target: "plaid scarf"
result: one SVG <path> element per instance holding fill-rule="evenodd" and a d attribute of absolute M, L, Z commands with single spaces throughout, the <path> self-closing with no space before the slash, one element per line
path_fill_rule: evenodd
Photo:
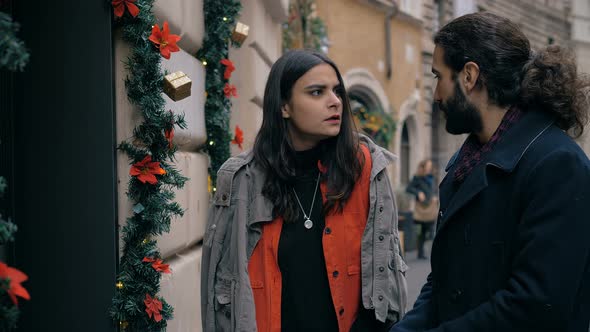
<path fill-rule="evenodd" d="M 454 181 L 457 183 L 462 183 L 475 167 L 480 164 L 484 157 L 490 152 L 501 139 L 504 133 L 515 123 L 521 118 L 522 111 L 515 107 L 511 107 L 504 116 L 499 126 L 488 142 L 484 144 L 480 143 L 474 134 L 470 135 L 462 147 L 458 157 L 459 162 L 458 166 L 454 172 Z"/>

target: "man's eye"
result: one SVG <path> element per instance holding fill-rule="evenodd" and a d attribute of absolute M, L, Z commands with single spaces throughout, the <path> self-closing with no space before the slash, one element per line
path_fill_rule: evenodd
<path fill-rule="evenodd" d="M 440 79 L 440 76 L 436 74 L 434 74 L 434 79 L 438 79 L 436 80 Z"/>

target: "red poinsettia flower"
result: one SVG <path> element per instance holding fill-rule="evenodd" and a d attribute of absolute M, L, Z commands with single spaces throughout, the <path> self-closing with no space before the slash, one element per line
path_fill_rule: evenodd
<path fill-rule="evenodd" d="M 169 149 L 172 149 L 173 144 L 174 132 L 174 128 L 168 128 L 170 129 L 165 129 L 164 133 L 165 135 L 165 137 L 169 144 Z"/>
<path fill-rule="evenodd" d="M 235 69 L 235 67 L 232 61 L 228 59 L 223 59 L 220 61 L 226 68 L 224 74 L 224 79 L 228 80 L 231 76 L 232 73 Z"/>
<path fill-rule="evenodd" d="M 151 155 L 147 155 L 143 160 L 132 165 L 130 172 L 130 176 L 136 176 L 138 180 L 144 183 L 156 184 L 158 181 L 155 175 L 161 175 L 166 174 L 166 171 L 160 167 L 160 162 L 152 162 Z"/>
<path fill-rule="evenodd" d="M 236 126 L 234 139 L 230 142 L 233 144 L 239 145 L 237 146 L 241 149 L 242 149 L 243 137 L 243 132 L 239 126 L 237 124 Z"/>
<path fill-rule="evenodd" d="M 155 44 L 159 46 L 160 52 L 163 57 L 169 60 L 171 52 L 177 52 L 180 50 L 176 43 L 182 38 L 178 35 L 170 34 L 168 22 L 164 21 L 162 32 L 157 24 L 155 24 L 152 29 L 152 33 L 148 40 L 152 41 Z"/>
<path fill-rule="evenodd" d="M 171 273 L 171 271 L 169 267 L 169 264 L 163 264 L 163 262 L 161 259 L 157 259 L 149 257 L 144 257 L 143 262 L 152 262 L 152 266 L 156 271 L 164 273 Z"/>
<path fill-rule="evenodd" d="M 133 3 L 137 1 L 135 0 L 114 0 L 112 1 L 112 5 L 114 8 L 114 12 L 115 16 L 120 17 L 122 17 L 126 8 L 127 8 L 130 14 L 134 17 L 138 16 L 140 9 Z"/>
<path fill-rule="evenodd" d="M 161 311 L 162 309 L 162 304 L 157 298 L 153 298 L 148 294 L 146 292 L 146 296 L 144 300 L 144 304 L 146 305 L 146 309 L 145 310 L 148 315 L 148 317 L 153 318 L 156 322 L 160 322 L 162 319 Z"/>
<path fill-rule="evenodd" d="M 226 83 L 223 90 L 226 97 L 228 97 L 228 98 L 232 96 L 234 97 L 238 97 L 237 90 L 235 86 L 231 84 L 227 83 Z"/>
<path fill-rule="evenodd" d="M 29 300 L 30 296 L 26 289 L 20 284 L 27 280 L 28 276 L 19 270 L 8 266 L 7 264 L 0 262 L 0 279 L 10 279 L 9 288 L 6 290 L 14 305 L 18 305 L 18 301 L 17 296 L 27 300 Z"/>

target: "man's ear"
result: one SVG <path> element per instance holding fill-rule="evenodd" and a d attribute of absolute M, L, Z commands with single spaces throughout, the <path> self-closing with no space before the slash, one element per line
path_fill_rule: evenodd
<path fill-rule="evenodd" d="M 290 118 L 290 109 L 288 104 L 283 104 L 281 107 L 281 109 L 282 117 L 286 119 L 286 118 Z"/>
<path fill-rule="evenodd" d="M 478 79 L 480 72 L 479 66 L 474 62 L 470 61 L 464 65 L 464 75 L 461 83 L 462 83 L 464 87 L 466 92 L 470 92 L 477 84 Z"/>

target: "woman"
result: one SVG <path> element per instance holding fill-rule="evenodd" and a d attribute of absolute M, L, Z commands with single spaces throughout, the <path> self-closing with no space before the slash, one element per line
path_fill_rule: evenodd
<path fill-rule="evenodd" d="M 384 331 L 404 314 L 406 305 L 405 264 L 400 257 L 396 210 L 385 168 L 395 157 L 355 131 L 348 99 L 341 76 L 335 64 L 322 54 L 299 50 L 286 53 L 271 68 L 264 95 L 262 125 L 251 151 L 229 159 L 218 172 L 217 190 L 210 213 L 203 246 L 202 277 L 202 314 L 204 331 Z"/>
<path fill-rule="evenodd" d="M 430 236 L 438 211 L 438 199 L 435 195 L 434 188 L 434 178 L 432 174 L 432 161 L 428 159 L 420 162 L 417 171 L 415 175 L 406 189 L 407 192 L 413 194 L 416 200 L 413 217 L 415 223 L 420 226 L 420 232 L 418 236 L 418 259 L 427 259 L 424 250 L 424 244 L 428 236 Z"/>

